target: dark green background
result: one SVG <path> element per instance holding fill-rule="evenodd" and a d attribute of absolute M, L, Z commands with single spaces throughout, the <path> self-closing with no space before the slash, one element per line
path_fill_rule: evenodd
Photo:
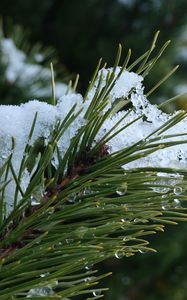
<path fill-rule="evenodd" d="M 66 65 L 70 73 L 79 73 L 81 76 L 80 89 L 84 89 L 87 84 L 96 64 L 98 58 L 103 57 L 109 65 L 113 64 L 114 59 L 118 43 L 122 43 L 125 47 L 133 50 L 132 61 L 136 58 L 148 48 L 155 32 L 159 29 L 161 33 L 158 46 L 167 40 L 172 39 L 174 44 L 167 52 L 166 57 L 162 60 L 160 68 L 151 77 L 151 82 L 156 82 L 157 78 L 169 70 L 174 64 L 175 43 L 180 33 L 181 27 L 186 21 L 186 1 L 182 0 L 175 1 L 145 0 L 147 1 L 135 0 L 128 0 L 133 4 L 129 5 L 123 5 L 117 0 L 45 0 L 41 1 L 33 0 L 8 0 L 10 1 L 0 0 L 0 12 L 6 26 L 7 17 L 10 17 L 13 21 L 31 29 L 31 39 L 33 43 L 37 41 L 42 41 L 44 45 L 53 45 L 57 50 L 61 63 Z"/>

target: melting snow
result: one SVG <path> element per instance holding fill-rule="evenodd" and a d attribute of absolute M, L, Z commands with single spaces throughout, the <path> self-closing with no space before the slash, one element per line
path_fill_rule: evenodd
<path fill-rule="evenodd" d="M 63 120 L 74 104 L 76 104 L 76 112 L 82 108 L 81 112 L 59 140 L 58 145 L 62 158 L 67 150 L 71 140 L 76 133 L 86 122 L 84 118 L 85 113 L 95 93 L 98 81 L 97 79 L 95 85 L 89 93 L 87 101 L 83 102 L 83 97 L 79 94 L 72 93 L 61 97 L 56 106 L 34 100 L 19 106 L 8 106 L 0 105 L 0 168 L 11 153 L 11 137 L 15 137 L 15 147 L 13 151 L 13 157 L 12 161 L 14 170 L 18 174 L 25 147 L 28 142 L 28 137 L 33 120 L 36 112 L 38 113 L 37 121 L 31 142 L 32 145 L 39 137 L 43 137 L 46 144 L 49 141 L 50 133 L 58 120 Z M 123 71 L 122 75 L 116 82 L 110 93 L 108 104 L 105 111 L 111 107 L 117 99 L 127 99 L 131 101 L 133 105 L 133 109 L 131 109 L 126 117 L 117 127 L 115 131 L 123 127 L 144 114 L 144 116 L 120 132 L 108 142 L 111 153 L 121 150 L 141 140 L 143 140 L 172 117 L 158 109 L 156 105 L 151 105 L 144 95 L 144 88 L 142 84 L 143 78 L 132 72 Z M 124 165 L 125 169 L 145 167 L 155 167 L 186 168 L 187 164 L 187 146 L 185 144 L 159 150 L 157 152 Z M 108 117 L 102 126 L 96 138 L 98 142 L 128 111 L 119 111 L 112 116 Z M 7 211 L 10 212 L 14 201 L 13 196 L 15 188 L 15 183 L 11 180 L 6 189 L 6 199 Z M 163 134 L 187 133 L 187 122 L 186 118 Z M 25 191 L 29 183 L 30 175 L 26 170 L 21 182 L 22 189 Z M 106 82 L 107 74 L 112 69 L 104 70 L 102 72 L 102 87 L 104 87 Z M 56 156 L 54 156 L 53 164 L 57 167 L 58 163 Z M 182 140 L 186 140 L 186 135 L 175 139 Z M 116 70 L 116 75 L 121 71 L 120 66 Z M 9 173 L 9 180 L 13 176 Z M 153 137 L 158 136 L 154 133 Z"/>

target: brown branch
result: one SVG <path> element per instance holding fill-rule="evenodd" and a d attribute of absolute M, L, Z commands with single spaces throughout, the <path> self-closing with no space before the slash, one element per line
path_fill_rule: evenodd
<path fill-rule="evenodd" d="M 82 153 L 81 157 L 71 168 L 67 173 L 56 186 L 50 187 L 45 193 L 41 200 L 41 204 L 33 206 L 28 207 L 25 211 L 22 212 L 18 221 L 13 220 L 2 234 L 1 233 L 0 239 L 1 241 L 7 236 L 22 222 L 27 218 L 37 211 L 51 198 L 57 195 L 73 180 L 81 176 L 89 166 L 96 162 L 98 159 L 102 158 L 108 154 L 108 145 L 103 145 L 95 155 L 94 157 L 89 158 L 89 151 Z M 28 230 L 15 244 L 15 242 L 11 244 L 4 248 L 0 248 L 0 260 L 1 260 L 11 254 L 17 249 L 22 248 L 26 244 L 25 240 L 33 239 L 37 237 L 42 231 L 35 229 L 31 229 L 30 232 Z"/>

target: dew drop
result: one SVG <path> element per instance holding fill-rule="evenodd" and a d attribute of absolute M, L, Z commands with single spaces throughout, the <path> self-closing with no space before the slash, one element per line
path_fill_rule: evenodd
<path fill-rule="evenodd" d="M 101 208 L 100 204 L 101 203 L 97 201 L 96 204 L 96 208 Z"/>
<path fill-rule="evenodd" d="M 83 280 L 86 282 L 90 282 L 92 280 L 91 277 L 87 277 Z"/>
<path fill-rule="evenodd" d="M 162 199 L 167 198 L 167 195 L 162 195 L 161 197 Z"/>
<path fill-rule="evenodd" d="M 55 208 L 53 207 L 49 207 L 47 210 L 47 211 L 49 214 L 53 214 L 55 210 Z"/>
<path fill-rule="evenodd" d="M 44 195 L 44 191 L 45 192 L 43 188 L 43 186 L 36 186 L 32 193 L 32 195 L 30 197 L 31 202 L 31 206 L 33 206 L 40 205 L 40 201 Z"/>
<path fill-rule="evenodd" d="M 181 207 L 181 201 L 178 199 L 174 199 L 174 207 L 177 208 Z"/>
<path fill-rule="evenodd" d="M 40 201 L 38 199 L 31 195 L 30 199 L 31 201 L 31 206 L 35 206 L 40 205 Z"/>
<path fill-rule="evenodd" d="M 93 268 L 93 264 L 86 264 L 85 269 L 88 270 L 92 269 Z"/>
<path fill-rule="evenodd" d="M 163 205 L 161 206 L 162 210 L 168 210 L 168 207 L 165 205 Z"/>
<path fill-rule="evenodd" d="M 85 282 L 89 282 L 95 280 L 97 278 L 94 276 L 88 276 L 90 277 L 86 277 L 84 280 Z"/>
<path fill-rule="evenodd" d="M 125 209 L 123 210 L 128 211 L 129 209 L 128 205 L 126 204 L 121 204 L 122 209 Z"/>
<path fill-rule="evenodd" d="M 132 223 L 128 220 L 123 219 L 121 220 L 123 224 L 121 227 L 121 229 L 126 230 L 128 225 L 129 225 Z M 125 221 L 122 221 L 123 220 Z"/>
<path fill-rule="evenodd" d="M 40 277 L 43 277 L 41 278 L 49 276 L 50 274 L 51 273 L 47 272 L 40 275 Z"/>
<path fill-rule="evenodd" d="M 122 259 L 124 256 L 124 251 L 120 250 L 117 250 L 115 253 L 115 257 L 118 259 Z"/>
<path fill-rule="evenodd" d="M 75 203 L 76 202 L 77 194 L 76 193 L 72 193 L 68 199 L 66 200 L 70 203 Z"/>
<path fill-rule="evenodd" d="M 163 201 L 161 204 L 162 211 L 163 210 L 169 210 L 171 207 L 169 203 L 167 202 L 169 201 Z"/>
<path fill-rule="evenodd" d="M 116 189 L 116 193 L 121 196 L 125 195 L 127 190 L 124 188 L 120 187 Z"/>
<path fill-rule="evenodd" d="M 96 290 L 94 291 L 93 292 L 93 296 L 96 297 L 100 295 L 101 295 L 101 290 Z"/>
<path fill-rule="evenodd" d="M 175 187 L 174 187 L 173 191 L 175 195 L 180 195 L 181 194 L 183 190 L 182 187 L 178 186 L 177 186 Z"/>
<path fill-rule="evenodd" d="M 137 218 L 135 218 L 133 222 L 136 223 L 142 222 L 141 221 L 141 219 Z"/>
<path fill-rule="evenodd" d="M 116 189 L 116 193 L 120 196 L 122 196 L 126 194 L 127 190 L 127 183 L 126 182 L 124 183 Z"/>
<path fill-rule="evenodd" d="M 87 195 L 91 194 L 91 189 L 88 187 L 86 187 L 83 191 L 83 195 Z"/>
<path fill-rule="evenodd" d="M 88 227 L 82 226 L 81 226 L 76 230 L 78 231 L 76 231 L 79 238 L 82 239 L 87 232 L 88 231 Z"/>
<path fill-rule="evenodd" d="M 73 239 L 65 239 L 66 244 L 71 244 L 75 241 Z"/>

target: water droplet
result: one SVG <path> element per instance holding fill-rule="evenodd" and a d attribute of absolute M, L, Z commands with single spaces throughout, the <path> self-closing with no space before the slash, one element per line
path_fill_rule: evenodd
<path fill-rule="evenodd" d="M 59 283 L 59 281 L 55 279 L 55 280 L 52 281 L 51 286 L 53 287 L 58 285 Z"/>
<path fill-rule="evenodd" d="M 66 244 L 71 244 L 75 241 L 73 239 L 65 239 Z"/>
<path fill-rule="evenodd" d="M 77 234 L 80 239 L 82 239 L 87 232 L 88 231 L 88 227 L 82 226 L 80 226 L 76 231 Z"/>
<path fill-rule="evenodd" d="M 177 208 L 181 207 L 181 201 L 178 199 L 174 199 L 174 207 Z"/>
<path fill-rule="evenodd" d="M 85 282 L 89 282 L 93 279 L 91 277 L 87 277 L 84 279 Z"/>
<path fill-rule="evenodd" d="M 100 208 L 101 206 L 100 207 L 100 202 L 97 201 L 96 204 L 96 208 Z"/>
<path fill-rule="evenodd" d="M 40 205 L 40 201 L 38 199 L 31 195 L 30 199 L 31 201 L 31 206 L 35 206 Z"/>
<path fill-rule="evenodd" d="M 168 201 L 163 201 L 161 204 L 162 211 L 163 210 L 168 210 L 172 207 L 171 206 Z"/>
<path fill-rule="evenodd" d="M 141 221 L 141 219 L 137 218 L 135 218 L 133 222 L 136 223 L 142 222 Z"/>
<path fill-rule="evenodd" d="M 33 191 L 31 197 L 30 195 L 31 205 L 33 206 L 40 205 L 40 201 L 44 195 L 44 191 L 45 193 L 43 186 L 36 186 Z"/>
<path fill-rule="evenodd" d="M 85 269 L 88 270 L 92 269 L 93 268 L 93 264 L 86 264 Z"/>
<path fill-rule="evenodd" d="M 162 205 L 161 209 L 162 207 L 162 210 L 167 210 L 171 207 L 167 205 Z"/>
<path fill-rule="evenodd" d="M 47 210 L 47 211 L 49 214 L 53 214 L 55 210 L 55 208 L 53 207 L 49 207 Z"/>
<path fill-rule="evenodd" d="M 183 190 L 182 187 L 178 186 L 177 186 L 175 187 L 174 187 L 173 191 L 175 195 L 180 195 L 181 194 Z"/>
<path fill-rule="evenodd" d="M 94 291 L 93 292 L 93 296 L 97 297 L 97 296 L 101 295 L 101 290 L 96 290 Z"/>
<path fill-rule="evenodd" d="M 91 194 L 91 190 L 90 187 L 86 187 L 83 191 L 83 195 L 87 195 Z"/>
<path fill-rule="evenodd" d="M 121 227 L 121 229 L 126 230 L 128 225 L 129 225 L 132 223 L 128 220 L 123 219 L 121 220 L 123 224 Z M 122 221 L 123 220 L 125 221 Z"/>
<path fill-rule="evenodd" d="M 122 259 L 124 256 L 124 251 L 120 250 L 117 250 L 115 253 L 115 257 L 118 259 Z"/>
<path fill-rule="evenodd" d="M 116 193 L 120 196 L 122 196 L 126 194 L 127 190 L 127 183 L 124 183 L 116 189 Z"/>
<path fill-rule="evenodd" d="M 75 203 L 76 201 L 77 194 L 76 193 L 72 193 L 68 199 L 66 200 L 70 203 Z"/>
<path fill-rule="evenodd" d="M 126 211 L 130 210 L 129 209 L 128 205 L 126 204 L 121 204 L 121 208 L 125 210 Z"/>
<path fill-rule="evenodd" d="M 162 195 L 161 197 L 162 199 L 167 198 L 167 195 Z"/>
<path fill-rule="evenodd" d="M 47 272 L 40 275 L 40 277 L 43 277 L 41 278 L 49 276 L 50 274 L 51 273 Z"/>

